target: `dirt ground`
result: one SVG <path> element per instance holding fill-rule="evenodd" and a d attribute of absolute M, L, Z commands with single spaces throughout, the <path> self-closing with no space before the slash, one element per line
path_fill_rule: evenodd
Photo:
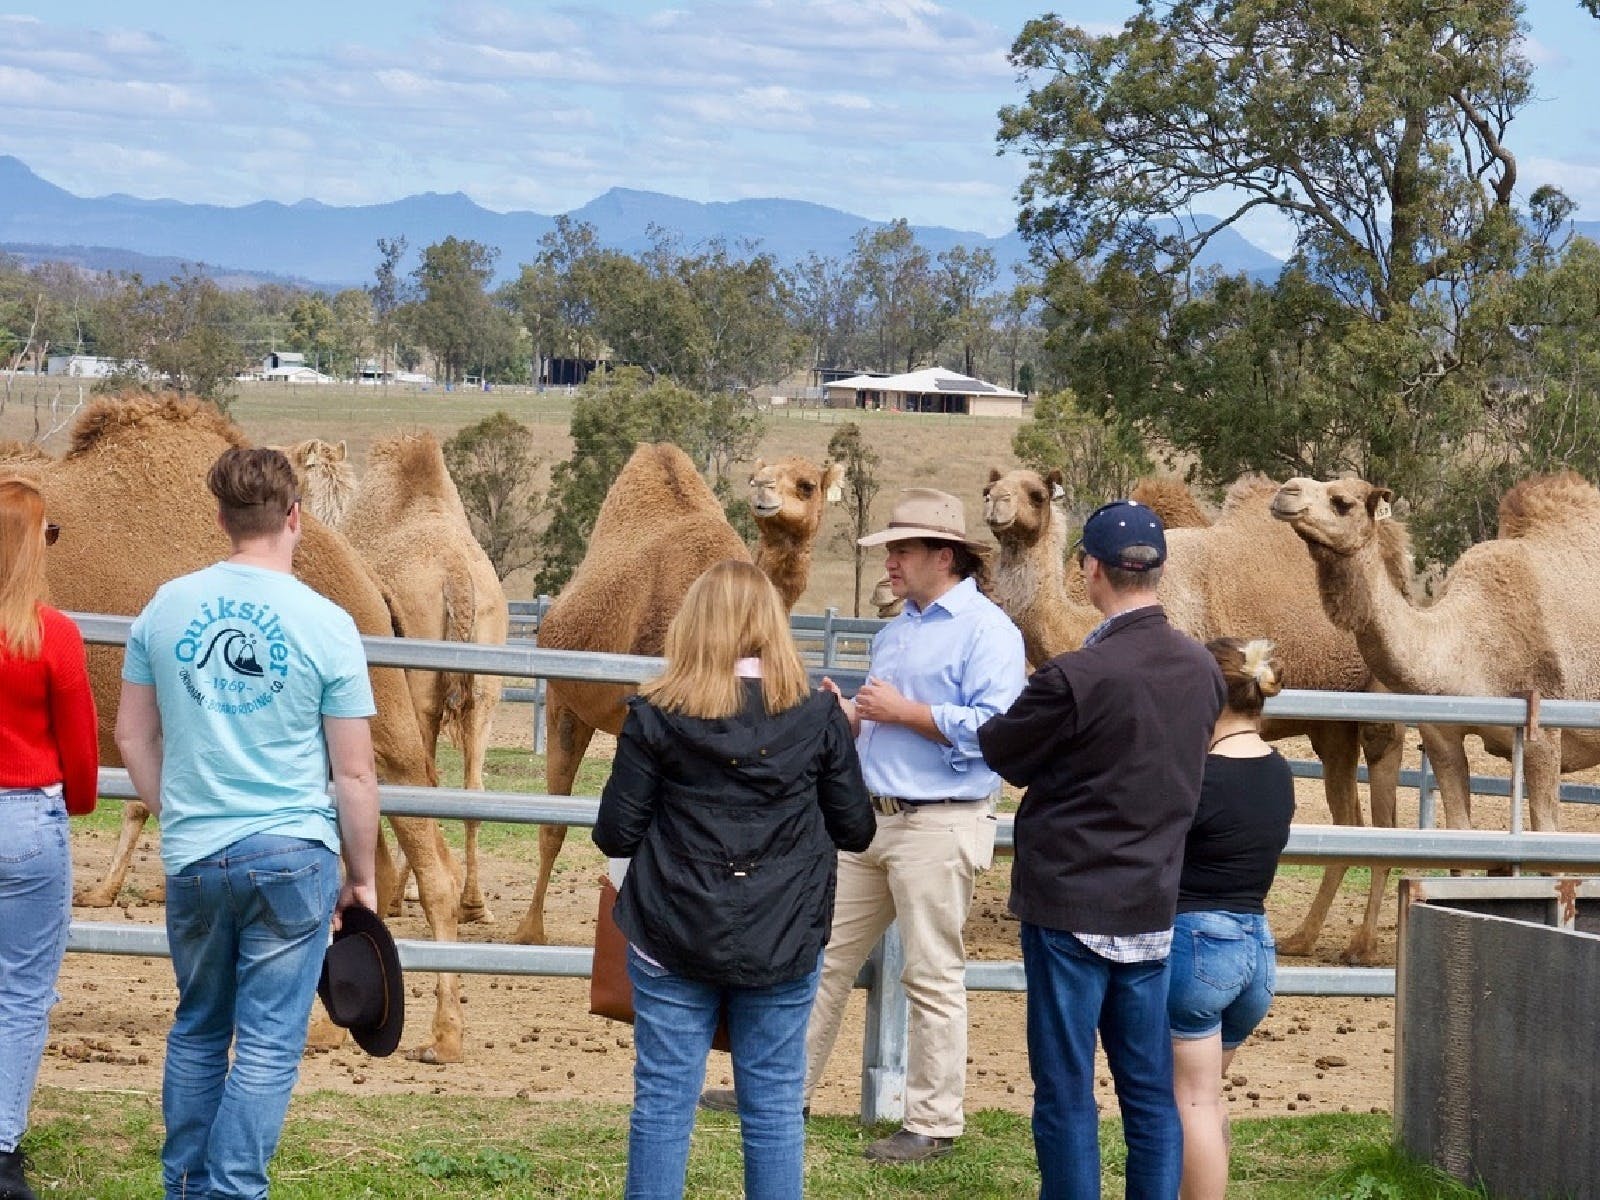
<path fill-rule="evenodd" d="M 308 1090 L 405 1092 L 560 1100 L 587 1098 L 626 1103 L 631 1089 L 631 1029 L 587 1014 L 587 980 L 463 976 L 466 1062 L 442 1066 L 367 1057 L 352 1046 L 306 1058 L 300 1086 Z M 1227 1090 L 1233 1111 L 1254 1115 L 1389 1110 L 1392 1104 L 1394 1007 L 1389 999 L 1280 997 L 1260 1029 L 1237 1055 Z M 76 953 L 66 960 L 41 1081 L 70 1088 L 158 1091 L 164 1040 L 176 997 L 167 960 Z M 971 996 L 967 1105 L 1027 1112 L 1031 1103 L 1021 995 L 980 992 Z M 551 889 L 546 921 L 554 942 L 592 944 L 596 884 L 602 862 L 580 829 L 570 839 Z M 980 880 L 966 935 L 970 958 L 1005 961 L 1020 958 L 1016 922 L 1006 911 L 1007 859 Z M 484 888 L 498 921 L 462 927 L 463 940 L 492 941 L 513 929 L 532 892 L 533 869 L 527 862 L 492 856 L 483 864 Z M 863 997 L 857 992 L 816 1109 L 841 1114 L 857 1111 Z M 163 910 L 139 897 L 159 876 L 155 839 L 146 837 L 117 909 L 75 909 L 77 920 L 160 922 Z M 1364 905 L 1365 885 L 1347 881 L 1312 959 L 1283 959 L 1285 965 L 1336 964 Z M 1314 871 L 1286 871 L 1268 901 L 1274 927 L 1281 937 L 1296 926 L 1318 882 Z M 76 831 L 73 862 L 80 883 L 98 878 L 110 855 L 112 835 Z M 406 1047 L 424 1040 L 433 1008 L 433 978 L 419 974 L 410 980 Z M 501 744 L 530 746 L 529 708 L 508 705 L 496 731 Z M 1298 822 L 1327 822 L 1318 782 L 1300 781 Z M 1478 798 L 1473 810 L 1478 828 L 1507 828 L 1506 806 Z M 1380 931 L 1383 960 L 1394 963 L 1395 908 L 1392 883 Z M 1600 829 L 1600 813 L 1585 805 L 1566 805 L 1564 828 Z M 427 937 L 418 904 L 391 925 L 398 937 Z M 731 1084 L 728 1056 L 715 1052 L 708 1067 L 709 1084 Z M 1415 793 L 1401 793 L 1401 821 L 1416 826 Z M 1109 1078 L 1102 1069 L 1099 1083 L 1103 1107 L 1115 1110 Z M 1497 760 L 1474 756 L 1475 772 L 1501 771 Z M 1310 757 L 1303 742 L 1282 744 L 1289 757 Z"/>

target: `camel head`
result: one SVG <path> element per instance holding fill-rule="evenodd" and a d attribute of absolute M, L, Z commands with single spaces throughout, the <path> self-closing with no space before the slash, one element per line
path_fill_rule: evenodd
<path fill-rule="evenodd" d="M 771 526 L 810 540 L 820 526 L 828 491 L 842 480 L 844 469 L 841 463 L 829 463 L 820 467 L 803 457 L 789 456 L 770 464 L 757 459 L 750 478 L 751 504 L 758 524 L 764 527 Z"/>
<path fill-rule="evenodd" d="M 899 614 L 903 608 L 903 600 L 893 593 L 890 577 L 884 576 L 877 581 L 869 598 L 869 602 L 873 605 L 880 619 L 888 619 Z"/>
<path fill-rule="evenodd" d="M 1319 552 L 1344 557 L 1353 555 L 1373 540 L 1378 522 L 1389 517 L 1390 490 L 1359 479 L 1349 478 L 1322 482 L 1298 476 L 1289 480 L 1279 488 L 1272 500 L 1271 509 L 1273 516 L 1290 524 L 1315 555 Z"/>
<path fill-rule="evenodd" d="M 1031 469 L 1021 468 L 1004 474 L 992 467 L 988 482 L 983 489 L 985 521 L 998 540 L 1032 544 L 1042 537 L 1052 519 L 1052 503 L 1061 490 L 1061 472 L 1054 469 L 1044 478 Z"/>
<path fill-rule="evenodd" d="M 356 491 L 357 481 L 353 466 L 348 461 L 346 443 L 342 440 L 334 444 L 318 438 L 310 438 L 283 449 L 293 465 L 300 483 L 306 508 L 321 521 L 335 527 L 340 523 Z"/>

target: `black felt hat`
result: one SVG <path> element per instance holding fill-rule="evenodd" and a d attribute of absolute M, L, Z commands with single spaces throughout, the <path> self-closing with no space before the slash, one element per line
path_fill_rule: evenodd
<path fill-rule="evenodd" d="M 375 912 L 355 903 L 343 910 L 340 928 L 326 952 L 317 991 L 335 1024 L 349 1029 L 355 1040 L 368 1054 L 380 1057 L 390 1055 L 399 1045 L 404 1025 L 404 983 L 397 946 L 385 925 Z"/>

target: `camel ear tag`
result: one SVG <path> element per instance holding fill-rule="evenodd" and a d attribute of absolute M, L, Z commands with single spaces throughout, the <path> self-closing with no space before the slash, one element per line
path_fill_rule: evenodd
<path fill-rule="evenodd" d="M 1390 502 L 1386 500 L 1380 500 L 1374 510 L 1373 517 L 1375 521 L 1389 520 L 1392 516 L 1392 510 Z"/>
<path fill-rule="evenodd" d="M 831 503 L 839 503 L 843 498 L 843 488 L 841 484 L 836 483 L 829 486 L 826 491 L 825 496 L 826 502 Z"/>

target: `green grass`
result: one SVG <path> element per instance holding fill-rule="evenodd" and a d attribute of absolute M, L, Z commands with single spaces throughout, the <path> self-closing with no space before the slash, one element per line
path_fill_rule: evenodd
<path fill-rule="evenodd" d="M 316 1093 L 295 1098 L 273 1173 L 274 1200 L 349 1200 L 392 1197 L 597 1196 L 620 1194 L 625 1167 L 627 1109 L 615 1104 L 549 1104 L 427 1096 L 356 1096 Z M 1235 1122 L 1233 1197 L 1250 1200 L 1466 1200 L 1482 1196 L 1405 1159 L 1390 1147 L 1390 1120 L 1382 1115 L 1334 1115 Z M 1038 1188 L 1027 1117 L 984 1110 L 972 1116 L 957 1153 L 930 1164 L 901 1167 L 872 1166 L 860 1157 L 865 1142 L 889 1129 L 866 1130 L 847 1118 L 817 1118 L 807 1125 L 807 1192 L 814 1198 L 958 1197 L 964 1200 L 1026 1196 Z M 38 1095 L 27 1145 L 38 1190 L 59 1200 L 130 1200 L 159 1193 L 160 1103 L 154 1094 L 77 1092 L 44 1087 Z M 742 1161 L 735 1117 L 702 1113 L 694 1135 L 687 1194 L 693 1197 L 736 1197 L 742 1194 Z M 1120 1195 L 1122 1156 L 1119 1125 L 1107 1120 L 1100 1131 L 1107 1195 Z"/>

